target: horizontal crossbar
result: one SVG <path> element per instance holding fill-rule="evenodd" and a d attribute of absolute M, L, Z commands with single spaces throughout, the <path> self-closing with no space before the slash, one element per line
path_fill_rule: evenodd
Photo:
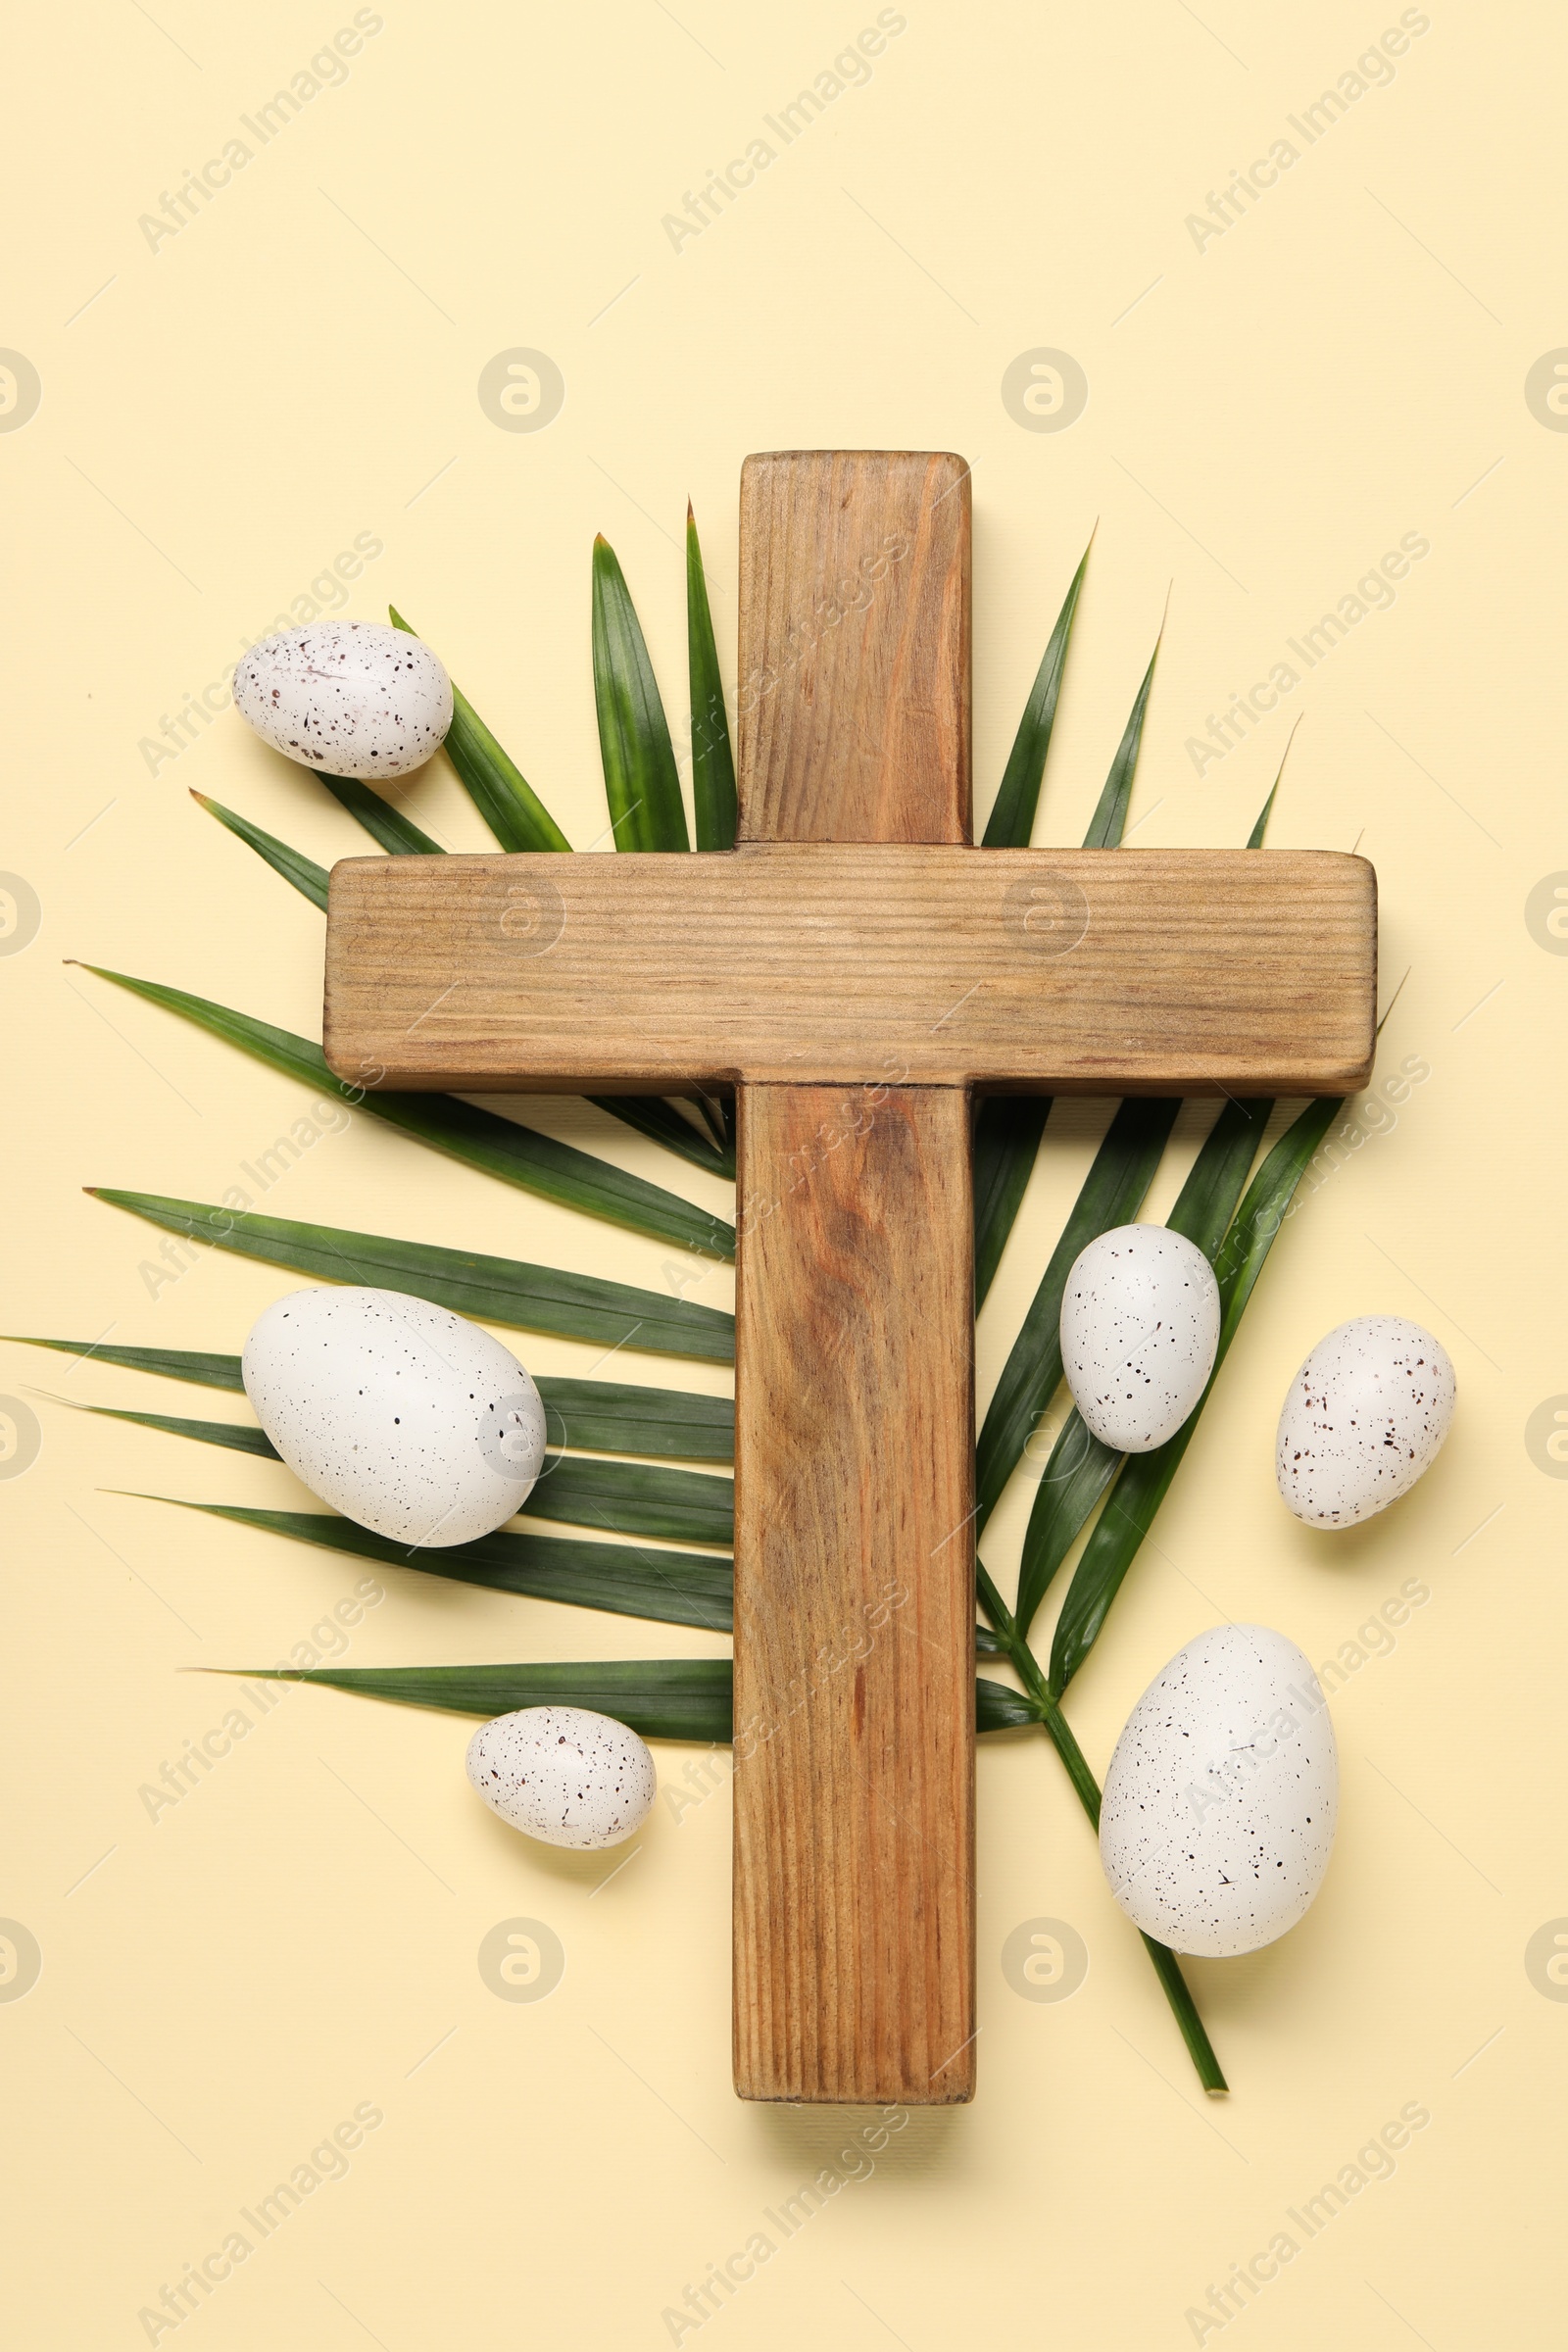
<path fill-rule="evenodd" d="M 397 1088 L 540 1092 L 673 1092 L 686 1085 L 736 1082 L 961 1085 L 1008 1091 L 1298 1095 L 1353 1092 L 1370 1076 L 1376 983 L 1376 880 L 1366 860 L 1343 854 L 1180 850 L 980 851 L 956 845 L 769 844 L 720 854 L 397 858 L 343 860 L 332 870 L 324 1050 L 335 1073 L 351 1081 Z"/>

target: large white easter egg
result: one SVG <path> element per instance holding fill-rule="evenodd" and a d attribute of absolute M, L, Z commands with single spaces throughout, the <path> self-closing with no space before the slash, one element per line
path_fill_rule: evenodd
<path fill-rule="evenodd" d="M 1338 1755 L 1326 1702 L 1309 1662 L 1287 1637 L 1266 1627 L 1225 1625 L 1204 1633 L 1179 1650 L 1145 1691 L 1126 1722 L 1104 1779 L 1100 1852 L 1114 1899 L 1144 1933 L 1183 1953 L 1220 1957 L 1251 1952 L 1272 1941 L 1300 1920 L 1322 1883 L 1334 1838 L 1338 1799 Z"/>
<path fill-rule="evenodd" d="M 290 1469 L 311 1490 L 354 1521 L 413 1547 L 447 1547 L 491 1533 L 521 1507 L 538 1476 L 545 1447 L 545 1412 L 531 1376 L 495 1338 L 441 1306 L 398 1293 L 367 1287 L 295 1291 L 269 1307 L 253 1326 L 242 1354 L 242 1380 L 258 1419 Z"/>
<path fill-rule="evenodd" d="M 385 624 L 344 619 L 326 619 L 262 640 L 244 655 L 233 672 L 234 706 L 265 741 L 296 761 L 329 773 L 372 781 L 400 776 L 423 763 L 443 742 L 453 719 L 453 691 L 443 664 L 419 638 Z"/>
<path fill-rule="evenodd" d="M 1208 1260 L 1193 1242 L 1161 1225 L 1130 1224 L 1101 1234 L 1082 1250 L 1066 1277 L 1060 1318 L 1062 1367 L 1076 1406 L 1094 1436 L 1120 1452 L 1149 1452 L 1172 1437 L 1199 1403 L 1212 1370 L 1219 1338 L 1220 1306 L 1216 1279 Z"/>
<path fill-rule="evenodd" d="M 1455 1398 L 1455 1374 L 1446 1350 L 1427 1330 L 1401 1317 L 1375 1314 L 1356 1318 L 1334 1329 L 1312 1349 L 1291 1383 L 1277 1427 L 1276 1473 L 1281 1495 L 1295 1515 L 1310 1526 L 1331 1529 L 1350 1527 L 1381 1512 L 1412 1487 L 1434 1460 L 1447 1433 Z"/>

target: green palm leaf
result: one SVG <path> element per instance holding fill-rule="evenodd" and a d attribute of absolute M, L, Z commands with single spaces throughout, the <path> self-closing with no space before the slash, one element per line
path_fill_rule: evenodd
<path fill-rule="evenodd" d="M 573 1704 L 613 1716 L 647 1739 L 660 1738 L 710 1744 L 724 1743 L 732 1739 L 732 1668 L 728 1659 L 584 1661 L 444 1667 L 241 1670 L 249 1680 L 273 1679 L 321 1685 L 403 1703 L 485 1718 L 532 1706 Z M 1040 1720 L 1037 1706 L 1006 1687 L 980 1678 L 976 1684 L 976 1727 L 983 1734 L 1030 1725 Z"/>
<path fill-rule="evenodd" d="M 725 1546 L 733 1542 L 733 1479 L 546 1451 L 535 1487 L 522 1507 L 523 1515 L 668 1541 Z M 73 1409 L 140 1425 L 167 1434 L 275 1460 L 282 1458 L 265 1431 L 255 1426 L 83 1404 L 57 1396 L 51 1400 Z"/>
<path fill-rule="evenodd" d="M 276 1461 L 282 1459 L 266 1432 L 254 1424 L 182 1417 L 138 1410 L 78 1403 L 74 1399 L 53 1396 L 50 1400 L 77 1411 L 138 1425 L 166 1434 Z"/>
<path fill-rule="evenodd" d="M 326 870 L 299 852 L 204 794 L 192 789 L 190 798 L 247 845 L 324 913 L 327 904 L 328 876 Z"/>
<path fill-rule="evenodd" d="M 597 1451 L 726 1462 L 734 1458 L 734 1399 L 686 1392 L 553 1376 L 536 1376 L 536 1385 L 548 1410 L 551 1443 L 558 1446 Z"/>
<path fill-rule="evenodd" d="M 1056 1439 L 1039 1484 L 1026 1530 L 1020 1561 L 1016 1615 L 1019 1634 L 1026 1639 L 1042 1600 L 1064 1557 L 1126 1458 L 1093 1436 L 1075 1405 Z"/>
<path fill-rule="evenodd" d="M 239 1355 L 235 1355 L 109 1345 L 104 1342 L 76 1342 L 21 1335 L 2 1335 L 14 1344 L 42 1348 L 71 1354 L 79 1361 L 98 1361 L 215 1388 L 243 1391 Z"/>
<path fill-rule="evenodd" d="M 499 1532 L 474 1544 L 428 1551 L 397 1544 L 338 1515 L 198 1503 L 168 1496 L 135 1495 L 206 1513 L 322 1546 L 498 1590 L 720 1631 L 732 1629 L 732 1559 Z M 732 1503 L 701 1503 L 694 1511 L 672 1488 L 647 1488 L 653 1502 L 635 1497 L 632 1482 L 679 1479 L 680 1473 L 646 1472 L 618 1463 L 580 1463 L 547 1454 L 544 1471 L 523 1514 L 679 1541 L 725 1542 L 732 1540 Z M 266 1434 L 252 1427 L 118 1411 L 109 1416 L 277 1460 Z M 601 1473 L 588 1490 L 571 1498 L 553 1494 L 563 1473 Z M 995 1655 L 1004 1645 L 983 1623 L 974 1629 L 977 1649 Z M 709 1478 L 691 1484 L 723 1489 L 732 1497 L 733 1481 Z M 540 1507 L 541 1495 L 566 1504 L 549 1512 Z M 78 1407 L 101 1414 L 110 1408 Z"/>
<path fill-rule="evenodd" d="M 1134 1219 L 1148 1191 L 1179 1106 L 1175 1100 L 1136 1099 L 1120 1104 L 1045 1272 L 988 1407 L 977 1444 L 977 1529 L 982 1528 L 1022 1455 L 1028 1440 L 1061 1380 L 1060 1306 L 1067 1272 L 1082 1250 L 1100 1233 Z"/>
<path fill-rule="evenodd" d="M 727 715 L 701 553 L 693 513 L 689 501 L 686 548 L 688 648 L 693 787 L 697 846 L 700 851 L 725 851 L 734 845 L 738 812 L 736 783 Z"/>
<path fill-rule="evenodd" d="M 974 1122 L 973 1170 L 975 1244 L 975 1302 L 977 1314 L 988 1294 L 1024 1195 L 1053 1101 L 1046 1096 L 998 1096 L 982 1100 Z"/>
<path fill-rule="evenodd" d="M 1227 1100 L 1196 1158 L 1167 1221 L 1169 1228 L 1195 1244 L 1213 1262 L 1234 1216 L 1274 1105 L 1270 1099 Z"/>
<path fill-rule="evenodd" d="M 1131 1457 L 1080 1558 L 1059 1618 L 1053 1646 L 1051 1688 L 1058 1696 L 1081 1667 L 1186 1451 L 1294 1192 L 1341 1105 L 1339 1099 L 1321 1098 L 1310 1103 L 1270 1152 L 1251 1185 L 1214 1260 L 1221 1298 L 1221 1329 L 1214 1369 L 1201 1400 L 1175 1436 L 1153 1451 Z"/>
<path fill-rule="evenodd" d="M 592 563 L 592 643 L 594 687 L 607 798 L 617 850 L 646 852 L 687 851 L 690 845 L 677 769 L 666 720 L 643 634 L 620 566 L 607 540 L 595 539 Z"/>
<path fill-rule="evenodd" d="M 727 1546 L 733 1540 L 733 1479 L 546 1451 L 536 1485 L 521 1509 L 523 1514 L 615 1533 L 650 1536 L 666 1541 Z M 53 1398 L 73 1409 L 137 1424 L 167 1434 L 276 1460 L 281 1458 L 266 1432 L 255 1426 L 75 1403 L 69 1398 Z"/>
<path fill-rule="evenodd" d="M 547 1408 L 553 1445 L 594 1451 L 727 1462 L 734 1458 L 734 1408 L 732 1399 L 694 1393 L 540 1374 L 534 1382 Z M 219 1389 L 243 1393 L 240 1356 L 160 1349 L 0 1334 L 13 1343 L 63 1351 L 81 1361 L 98 1361 Z M 196 1424 L 171 1423 L 181 1434 L 193 1434 Z M 137 1416 L 163 1427 L 163 1416 Z M 230 1424 L 204 1425 L 230 1429 Z"/>
<path fill-rule="evenodd" d="M 325 1096 L 341 1099 L 436 1150 L 529 1192 L 710 1256 L 733 1256 L 735 1232 L 730 1225 L 668 1192 L 593 1155 L 451 1096 L 369 1093 L 345 1085 L 328 1069 L 319 1047 L 285 1030 L 169 986 L 148 982 L 102 967 L 85 965 L 98 976 L 189 1020 Z"/>
<path fill-rule="evenodd" d="M 734 1318 L 729 1313 L 603 1279 L 515 1261 L 117 1189 L 88 1187 L 90 1195 L 130 1211 L 185 1239 L 283 1266 L 318 1281 L 366 1285 L 406 1292 L 478 1320 L 586 1341 L 610 1348 L 629 1346 L 647 1351 L 733 1361 Z"/>
<path fill-rule="evenodd" d="M 380 794 L 359 779 L 336 776 L 318 770 L 314 772 L 337 801 L 389 855 L 445 855 L 444 848 L 404 814 L 390 806 Z"/>
<path fill-rule="evenodd" d="M 596 1106 L 712 1176 L 733 1182 L 737 1173 L 733 1144 L 721 1149 L 680 1112 L 673 1102 L 658 1097 L 587 1097 Z"/>
<path fill-rule="evenodd" d="M 646 1739 L 663 1739 L 707 1745 L 730 1741 L 732 1671 L 729 1659 L 653 1659 L 407 1668 L 265 1669 L 245 1675 L 248 1680 L 270 1679 L 318 1684 L 391 1701 L 487 1719 L 520 1709 L 548 1705 L 574 1705 L 614 1717 Z"/>
<path fill-rule="evenodd" d="M 502 848 L 509 852 L 569 852 L 571 845 L 517 767 L 464 696 L 454 684 L 454 717 L 444 747 L 463 785 Z M 395 609 L 388 607 L 392 624 L 412 635 L 418 634 Z"/>
<path fill-rule="evenodd" d="M 670 1542 L 728 1547 L 734 1539 L 734 1481 L 730 1477 L 547 1452 L 536 1485 L 521 1507 L 523 1517 L 542 1518 L 610 1532 L 649 1536 Z"/>
<path fill-rule="evenodd" d="M 726 1557 L 531 1534 L 496 1534 L 468 1544 L 439 1548 L 416 1548 L 390 1540 L 336 1514 L 183 1502 L 173 1497 L 145 1495 L 134 1498 L 165 1502 L 341 1553 L 489 1590 L 723 1633 L 732 1629 L 732 1562 Z"/>

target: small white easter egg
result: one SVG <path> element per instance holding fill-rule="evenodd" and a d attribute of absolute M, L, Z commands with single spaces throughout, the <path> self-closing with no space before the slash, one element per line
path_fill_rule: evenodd
<path fill-rule="evenodd" d="M 577 1706 L 531 1707 L 493 1719 L 475 1732 L 466 1755 L 469 1779 L 482 1799 L 509 1825 L 545 1842 L 580 1850 L 612 1846 L 634 1834 L 649 1814 L 656 1794 L 656 1773 L 651 1750 L 638 1735 L 619 1721 Z"/>
<path fill-rule="evenodd" d="M 413 1547 L 445 1548 L 491 1533 L 521 1507 L 538 1476 L 545 1446 L 545 1411 L 534 1383 L 522 1365 L 489 1334 L 442 1307 L 403 1294 L 368 1287 L 294 1291 L 267 1309 L 249 1333 L 242 1355 L 242 1384 L 262 1425 L 289 1468 L 314 1493 L 362 1525 Z"/>
<path fill-rule="evenodd" d="M 1332 1529 L 1351 1527 L 1381 1512 L 1412 1487 L 1433 1462 L 1446 1436 L 1455 1400 L 1455 1374 L 1446 1351 L 1434 1336 L 1412 1321 L 1390 1315 L 1368 1315 L 1346 1322 L 1320 1341 L 1298 1370 L 1286 1397 L 1278 1426 L 1276 1467 L 1279 1491 L 1293 1514 L 1310 1526 Z"/>
<path fill-rule="evenodd" d="M 399 777 L 423 763 L 443 742 L 453 717 L 453 688 L 442 663 L 420 639 L 388 625 L 346 619 L 326 619 L 260 641 L 241 658 L 232 680 L 235 706 L 257 733 L 273 748 L 307 766 L 353 778 L 373 780 Z"/>
<path fill-rule="evenodd" d="M 1197 1245 L 1162 1225 L 1130 1224 L 1103 1232 L 1081 1252 L 1067 1275 L 1059 1319 L 1063 1371 L 1077 1408 L 1094 1436 L 1119 1452 L 1151 1452 L 1176 1433 L 1200 1399 L 1214 1363 L 1220 1328 L 1220 1301 L 1213 1268 Z"/>
<path fill-rule="evenodd" d="M 1259 1949 L 1298 1922 L 1320 1887 L 1332 1848 L 1338 1806 L 1338 1755 L 1326 1701 L 1308 1660 L 1286 1636 L 1264 1627 L 1225 1625 L 1201 1634 L 1174 1656 L 1140 1698 L 1121 1733 L 1104 1781 L 1101 1827 L 1101 1858 L 1115 1900 L 1142 1932 L 1185 1954 L 1226 1958 Z"/>

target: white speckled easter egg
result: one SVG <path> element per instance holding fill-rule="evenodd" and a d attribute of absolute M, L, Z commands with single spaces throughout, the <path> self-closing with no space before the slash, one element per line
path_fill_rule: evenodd
<path fill-rule="evenodd" d="M 296 761 L 335 774 L 372 780 L 397 777 L 422 764 L 444 741 L 453 717 L 453 688 L 442 663 L 421 640 L 389 625 L 343 619 L 328 619 L 280 633 L 252 646 L 235 667 L 233 686 L 235 706 L 262 739 Z"/>
<path fill-rule="evenodd" d="M 1219 1337 L 1220 1307 L 1216 1279 L 1206 1256 L 1190 1241 L 1162 1225 L 1133 1224 L 1108 1230 L 1087 1246 L 1069 1270 L 1062 1300 L 1059 1329 L 1063 1368 L 1075 1404 L 1095 1438 L 1121 1452 L 1149 1452 L 1174 1435 L 1198 1403 L 1212 1370 Z"/>
<path fill-rule="evenodd" d="M 466 1760 L 471 1784 L 484 1800 L 508 1825 L 545 1842 L 577 1849 L 603 1848 L 624 1840 L 642 1825 L 654 1802 L 657 1783 L 653 1757 L 642 1738 L 619 1721 L 576 1706 L 538 1706 L 504 1715 L 481 1726 L 469 1743 Z"/>
<path fill-rule="evenodd" d="M 491 1336 L 442 1306 L 373 1287 L 294 1291 L 267 1309 L 250 1331 L 242 1356 L 242 1382 L 262 1426 L 290 1469 L 312 1491 L 356 1522 L 412 1546 L 447 1547 L 492 1533 L 522 1506 L 539 1473 L 546 1439 L 544 1406 L 527 1371 Z"/>
<path fill-rule="evenodd" d="M 1337 1749 L 1326 1702 L 1309 1662 L 1287 1637 L 1266 1627 L 1225 1625 L 1201 1634 L 1174 1656 L 1140 1698 L 1121 1733 L 1105 1777 L 1101 1824 L 1101 1856 L 1114 1898 L 1141 1931 L 1184 1953 L 1225 1958 L 1259 1949 L 1294 1926 L 1311 1903 L 1325 1873 L 1334 1838 L 1338 1800 Z"/>
<path fill-rule="evenodd" d="M 1391 1315 L 1368 1315 L 1344 1323 L 1319 1342 L 1297 1372 L 1284 1403 L 1278 1428 L 1276 1468 L 1280 1493 L 1294 1514 L 1311 1527 L 1346 1528 L 1371 1518 L 1407 1492 L 1433 1462 L 1447 1433 L 1455 1398 L 1455 1375 L 1447 1352 L 1432 1335 L 1414 1322 Z"/>

